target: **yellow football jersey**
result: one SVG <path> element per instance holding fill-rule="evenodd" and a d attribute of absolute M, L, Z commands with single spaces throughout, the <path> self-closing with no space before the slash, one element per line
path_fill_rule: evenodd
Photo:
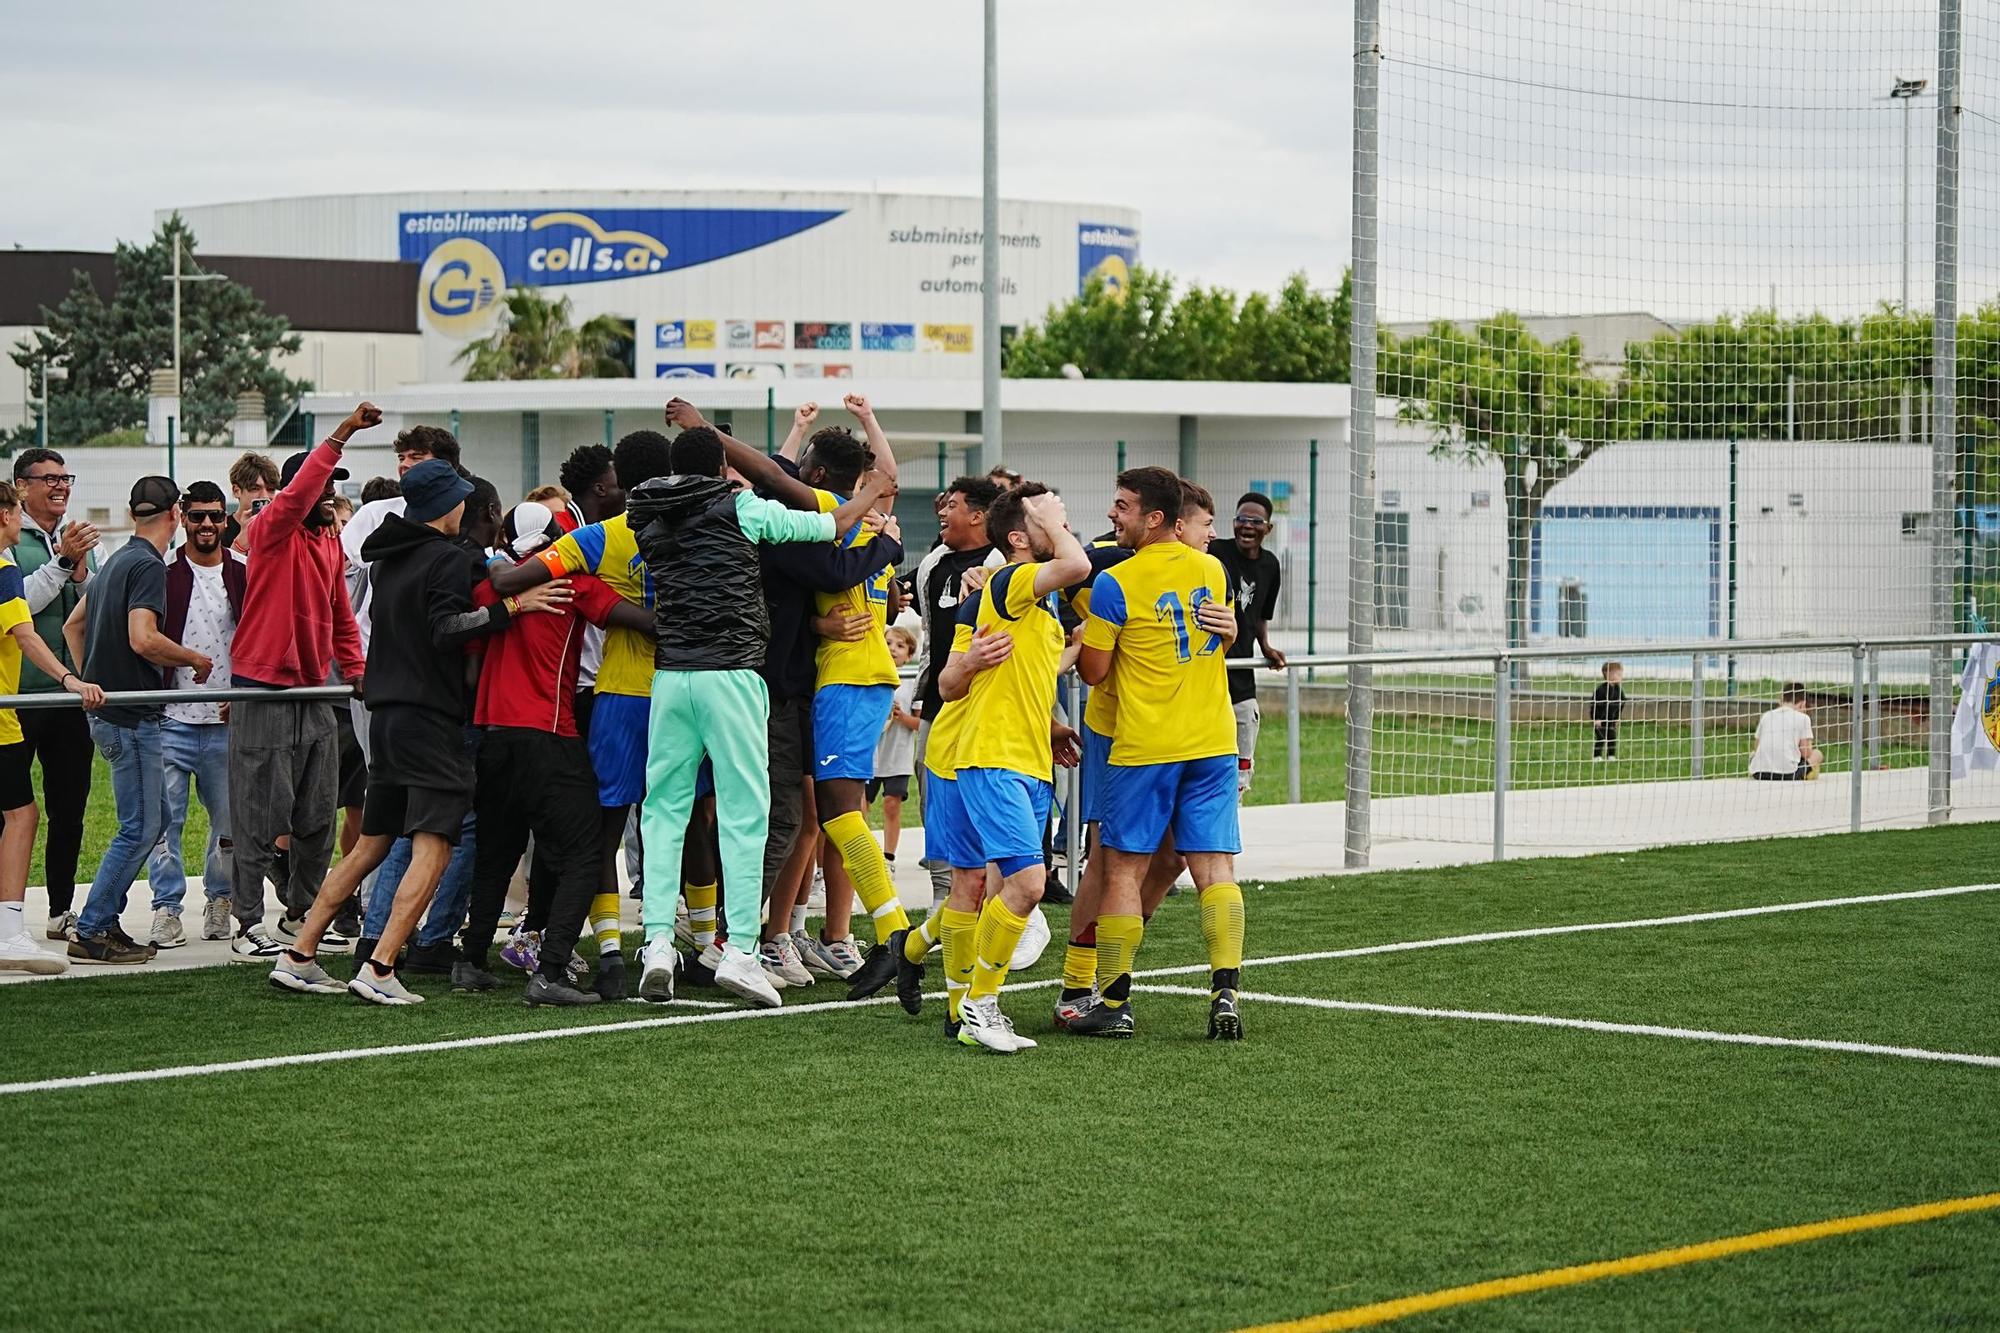
<path fill-rule="evenodd" d="M 1117 714 L 1110 763 L 1134 767 L 1235 754 L 1235 734 L 1220 637 L 1199 628 L 1194 612 L 1206 602 L 1231 605 L 1227 577 L 1218 559 L 1170 540 L 1140 548 L 1128 559 L 1100 573 L 1093 584 L 1084 646 L 1114 652 L 1108 683 L 1116 697 Z"/>
<path fill-rule="evenodd" d="M 957 767 L 1006 769 L 1046 781 L 1054 776 L 1049 731 L 1065 640 L 1052 595 L 1037 599 L 1034 587 L 1041 563 L 1010 564 L 996 571 L 978 597 L 974 628 L 1012 637 L 1014 648 L 1007 660 L 974 676 L 966 698 L 970 711 L 956 740 Z"/>
<path fill-rule="evenodd" d="M 961 698 L 943 703 L 936 718 L 932 720 L 925 751 L 925 767 L 930 772 L 947 779 L 956 778 L 958 741 L 969 712 L 967 698 Z M 968 598 L 954 631 L 950 652 L 963 652 L 969 648 L 975 630 L 970 615 L 974 603 Z"/>
<path fill-rule="evenodd" d="M 1092 571 L 1083 581 L 1063 590 L 1075 618 L 1086 622 L 1090 613 L 1091 589 L 1099 573 L 1130 558 L 1131 550 L 1117 547 L 1113 541 L 1099 540 L 1091 542 L 1088 550 Z M 1113 736 L 1117 721 L 1117 699 L 1109 680 L 1089 689 L 1085 704 L 1083 724 L 1101 736 Z"/>
<path fill-rule="evenodd" d="M 894 567 L 886 564 L 865 582 L 838 593 L 815 593 L 815 609 L 820 616 L 838 610 L 845 614 L 865 613 L 872 619 L 864 638 L 850 642 L 821 639 L 815 655 L 816 688 L 833 684 L 894 686 L 899 678 L 885 638 L 889 584 L 895 575 Z M 842 546 L 867 545 L 876 534 L 859 525 L 841 538 Z M 831 513 L 843 502 L 841 497 L 816 488 L 820 512 Z"/>
<path fill-rule="evenodd" d="M 564 536 L 537 556 L 555 577 L 582 572 L 593 573 L 629 602 L 652 609 L 654 601 L 650 579 L 627 516 L 623 513 L 601 523 L 584 525 Z M 650 694 L 655 662 L 654 640 L 637 631 L 612 626 L 606 628 L 602 663 L 596 676 L 596 693 L 645 697 Z"/>

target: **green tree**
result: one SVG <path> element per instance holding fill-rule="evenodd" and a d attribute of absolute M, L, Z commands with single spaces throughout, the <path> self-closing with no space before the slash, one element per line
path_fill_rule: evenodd
<path fill-rule="evenodd" d="M 1074 365 L 1090 378 L 1278 381 L 1340 383 L 1347 379 L 1352 280 L 1345 276 L 1337 293 L 1313 291 L 1303 273 L 1293 274 L 1275 298 L 1259 292 L 1242 301 L 1229 289 L 1191 285 L 1177 295 L 1172 276 L 1138 266 L 1122 294 L 1110 291 L 1094 278 L 1082 294 L 1063 305 L 1052 307 L 1042 324 L 1025 327 L 1007 349 L 1005 373 L 1012 377 L 1059 377 L 1065 364 Z"/>
<path fill-rule="evenodd" d="M 1384 333 L 1378 369 L 1378 391 L 1401 400 L 1400 419 L 1430 428 L 1433 456 L 1477 464 L 1497 459 L 1503 468 L 1506 533 L 1505 597 L 1508 645 L 1523 646 L 1528 622 L 1526 596 L 1531 536 L 1549 492 L 1606 444 L 1631 435 L 1650 408 L 1628 380 L 1599 377 L 1588 367 L 1577 336 L 1543 344 L 1516 315 L 1504 312 L 1465 331 L 1444 320 L 1433 324 L 1425 333 L 1402 338 Z"/>
<path fill-rule="evenodd" d="M 113 253 L 117 287 L 107 300 L 81 271 L 58 306 L 41 310 L 44 326 L 12 346 L 11 359 L 34 374 L 38 391 L 41 368 L 54 358 L 70 371 L 50 397 L 49 439 L 72 444 L 108 432 L 144 426 L 151 371 L 171 368 L 173 339 L 172 246 L 181 243 L 183 273 L 199 272 L 195 238 L 178 214 L 166 220 L 144 246 L 121 242 Z M 294 401 L 312 386 L 273 367 L 273 356 L 298 352 L 301 340 L 283 317 L 270 314 L 249 287 L 230 280 L 184 283 L 182 317 L 183 415 L 189 441 L 210 439 L 227 430 L 239 393 L 261 391 L 270 410 Z M 30 420 L 5 438 L 9 449 L 34 442 L 38 424 Z"/>
<path fill-rule="evenodd" d="M 465 378 L 474 381 L 549 379 L 630 378 L 634 364 L 634 322 L 609 315 L 595 316 L 579 327 L 573 324 L 573 306 L 567 295 L 550 299 L 533 287 L 513 287 L 506 294 L 503 321 L 492 333 L 465 346 L 453 360 L 466 365 Z"/>

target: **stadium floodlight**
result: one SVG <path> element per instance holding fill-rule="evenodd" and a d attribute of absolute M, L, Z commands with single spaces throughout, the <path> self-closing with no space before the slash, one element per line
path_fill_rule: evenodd
<path fill-rule="evenodd" d="M 1907 315 L 1910 311 L 1910 277 L 1912 186 L 1911 180 L 1912 130 L 1911 111 L 1915 100 L 1928 87 L 1928 80 L 1898 77 L 1888 96 L 1892 100 L 1901 101 L 1903 110 L 1901 274 L 1901 309 Z"/>
<path fill-rule="evenodd" d="M 177 233 L 174 240 L 171 273 L 162 279 L 173 283 L 173 377 L 174 395 L 178 399 L 182 391 L 182 330 L 181 309 L 182 287 L 185 282 L 226 281 L 226 275 L 215 273 L 201 273 L 183 274 L 182 259 L 183 246 L 181 236 Z"/>

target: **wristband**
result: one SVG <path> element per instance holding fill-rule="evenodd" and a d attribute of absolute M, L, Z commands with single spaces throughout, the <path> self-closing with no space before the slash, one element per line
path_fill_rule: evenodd
<path fill-rule="evenodd" d="M 76 678 L 73 672 L 66 670 L 58 682 L 59 688 L 65 686 L 70 679 Z"/>
<path fill-rule="evenodd" d="M 503 605 L 510 616 L 519 615 L 519 600 L 517 596 L 507 596 L 503 601 Z"/>

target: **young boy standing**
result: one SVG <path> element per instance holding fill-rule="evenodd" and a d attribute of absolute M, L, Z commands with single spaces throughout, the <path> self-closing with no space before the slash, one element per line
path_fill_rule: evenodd
<path fill-rule="evenodd" d="M 893 696 L 891 715 L 875 750 L 874 776 L 867 785 L 865 796 L 871 805 L 879 794 L 883 802 L 883 828 L 882 843 L 886 860 L 893 866 L 900 840 L 902 806 L 909 796 L 909 782 L 914 770 L 916 735 L 920 722 L 914 714 L 916 679 L 900 681 Z M 914 636 L 906 629 L 892 626 L 885 632 L 890 654 L 899 672 L 913 657 L 916 649 Z"/>
<path fill-rule="evenodd" d="M 1600 683 L 1593 692 L 1590 707 L 1590 715 L 1594 732 L 1592 762 L 1617 760 L 1618 729 L 1624 700 L 1622 685 L 1624 670 L 1621 662 L 1603 663 Z"/>

